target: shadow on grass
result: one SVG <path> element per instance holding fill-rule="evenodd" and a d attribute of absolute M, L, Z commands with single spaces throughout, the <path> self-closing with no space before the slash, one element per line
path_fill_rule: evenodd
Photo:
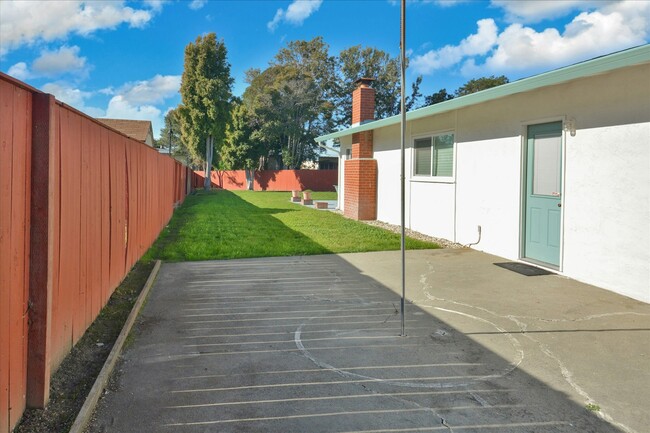
<path fill-rule="evenodd" d="M 296 255 L 319 254 L 331 253 L 332 251 L 301 233 L 288 227 L 273 215 L 300 211 L 299 209 L 258 207 L 229 191 L 221 190 L 216 192 L 195 194 L 187 197 L 185 203 L 177 210 L 172 219 L 159 238 L 145 256 L 146 260 L 157 259 L 168 261 L 186 261 Z"/>

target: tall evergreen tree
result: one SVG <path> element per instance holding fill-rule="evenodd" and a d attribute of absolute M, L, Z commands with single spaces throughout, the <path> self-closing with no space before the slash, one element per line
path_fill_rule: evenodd
<path fill-rule="evenodd" d="M 227 60 L 227 50 L 223 41 L 217 40 L 216 33 L 210 33 L 204 36 L 197 37 L 196 41 L 187 45 L 185 49 L 185 61 L 181 84 L 182 105 L 178 109 L 181 120 L 181 138 L 192 156 L 201 157 L 206 161 L 206 190 L 210 185 L 210 171 L 215 160 L 214 153 L 214 142 L 218 147 L 222 145 L 229 116 L 231 93 L 233 79 L 230 74 L 230 65 Z"/>
<path fill-rule="evenodd" d="M 240 100 L 233 104 L 231 115 L 231 119 L 226 129 L 225 141 L 221 153 L 220 166 L 226 170 L 234 170 L 245 169 L 248 185 L 248 189 L 252 189 L 253 183 L 254 171 L 261 168 L 261 160 L 265 155 L 265 150 L 260 141 L 255 139 L 253 136 L 254 131 L 251 122 L 251 117 L 246 106 Z"/>

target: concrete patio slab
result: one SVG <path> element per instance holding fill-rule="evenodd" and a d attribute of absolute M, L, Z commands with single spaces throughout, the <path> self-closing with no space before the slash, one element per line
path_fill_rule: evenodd
<path fill-rule="evenodd" d="M 423 431 L 482 432 L 645 432 L 650 424 L 650 370 L 650 306 L 555 275 L 526 277 L 493 265 L 503 259 L 470 250 L 407 251 L 407 337 L 400 337 L 399 303 L 400 281 L 399 252 L 389 252 L 164 264 L 128 348 L 88 431 L 99 432 L 258 432 L 392 432 Z"/>

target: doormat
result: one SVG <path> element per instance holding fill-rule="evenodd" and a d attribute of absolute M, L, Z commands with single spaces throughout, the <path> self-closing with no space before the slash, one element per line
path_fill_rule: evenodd
<path fill-rule="evenodd" d="M 554 275 L 554 273 L 537 267 L 526 264 L 515 262 L 506 262 L 502 263 L 494 263 L 494 265 L 498 266 L 503 268 L 520 274 L 526 276 Z"/>

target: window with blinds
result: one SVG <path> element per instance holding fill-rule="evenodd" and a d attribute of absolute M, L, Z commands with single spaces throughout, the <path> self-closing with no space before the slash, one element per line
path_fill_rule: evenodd
<path fill-rule="evenodd" d="M 432 138 L 428 137 L 429 138 L 417 139 L 415 141 L 415 175 L 425 175 L 430 176 L 431 174 Z"/>
<path fill-rule="evenodd" d="M 414 139 L 415 162 L 414 173 L 417 176 L 453 177 L 454 133 L 448 133 L 429 137 Z"/>

